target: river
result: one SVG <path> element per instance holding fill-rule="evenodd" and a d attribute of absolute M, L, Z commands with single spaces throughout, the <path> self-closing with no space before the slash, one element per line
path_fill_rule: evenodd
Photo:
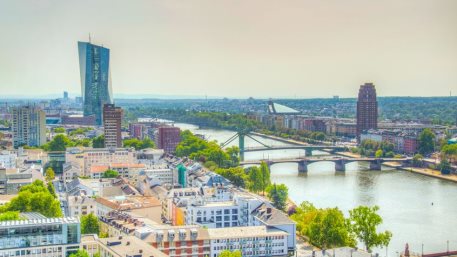
<path fill-rule="evenodd" d="M 409 243 L 410 251 L 420 253 L 424 243 L 424 253 L 443 252 L 447 250 L 447 240 L 450 250 L 457 250 L 457 183 L 442 180 L 404 171 L 383 167 L 381 171 L 368 171 L 368 163 L 354 162 L 346 165 L 346 172 L 335 172 L 333 162 L 317 162 L 308 166 L 308 173 L 304 175 L 299 175 L 297 165 L 293 163 L 276 164 L 271 167 L 271 180 L 275 183 L 283 183 L 289 187 L 289 197 L 298 204 L 303 201 L 308 201 L 321 208 L 338 206 L 347 216 L 349 210 L 360 205 L 378 205 L 380 209 L 379 214 L 383 217 L 384 222 L 380 229 L 388 229 L 393 233 L 393 237 L 388 248 L 388 256 L 396 256 L 405 249 L 405 244 Z M 289 157 L 305 156 L 304 150 L 276 150 L 245 153 L 245 160 L 271 159 Z M 227 130 L 205 129 L 200 129 L 196 126 L 188 124 L 175 124 L 183 129 L 188 129 L 195 133 L 202 134 L 209 140 L 224 142 L 235 133 Z M 286 143 L 264 138 L 257 138 L 268 145 L 283 145 Z M 246 147 L 260 146 L 256 141 L 246 138 L 245 143 Z M 382 256 L 386 255 L 386 249 L 374 249 Z M 313 155 L 326 153 L 314 151 Z M 238 144 L 237 139 L 232 144 Z"/>

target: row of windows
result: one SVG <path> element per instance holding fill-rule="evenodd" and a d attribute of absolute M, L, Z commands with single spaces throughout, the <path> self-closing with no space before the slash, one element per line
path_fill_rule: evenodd
<path fill-rule="evenodd" d="M 284 236 L 268 236 L 266 237 L 252 237 L 242 238 L 224 239 L 218 239 L 217 238 L 216 243 L 227 243 L 231 242 L 231 243 L 235 242 L 246 241 L 250 241 L 257 240 L 255 241 L 262 240 L 276 240 L 280 239 L 280 240 L 284 239 Z"/>

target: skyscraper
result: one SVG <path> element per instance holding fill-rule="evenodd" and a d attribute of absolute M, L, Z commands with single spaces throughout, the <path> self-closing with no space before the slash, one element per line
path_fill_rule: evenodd
<path fill-rule="evenodd" d="M 12 125 L 13 139 L 13 144 L 15 148 L 16 148 L 22 145 L 35 146 L 40 146 L 46 143 L 46 116 L 44 111 L 37 107 L 28 105 L 24 106 L 14 107 L 12 111 L 13 121 Z"/>
<path fill-rule="evenodd" d="M 360 139 L 360 135 L 364 130 L 373 129 L 377 129 L 378 107 L 375 86 L 371 83 L 366 83 L 360 86 L 358 97 L 357 106 L 357 136 L 358 142 Z"/>
<path fill-rule="evenodd" d="M 121 108 L 117 107 L 113 104 L 104 104 L 103 111 L 103 121 L 105 140 L 105 148 L 115 148 L 122 147 L 121 126 L 122 116 L 123 112 Z"/>
<path fill-rule="evenodd" d="M 95 45 L 88 42 L 78 42 L 81 84 L 83 101 L 84 116 L 95 115 L 96 117 L 96 125 L 102 125 L 102 120 L 103 104 L 112 104 L 113 100 L 110 73 L 110 50 L 101 46 Z"/>

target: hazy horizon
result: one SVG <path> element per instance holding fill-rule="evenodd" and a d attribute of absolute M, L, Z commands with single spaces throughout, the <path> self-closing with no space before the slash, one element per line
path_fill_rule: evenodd
<path fill-rule="evenodd" d="M 457 92 L 457 0 L 435 0 L 373 1 L 359 0 L 337 1 L 281 1 L 203 0 L 183 1 L 173 0 L 124 2 L 108 0 L 98 1 L 12 1 L 0 0 L 0 27 L 3 39 L 0 43 L 0 86 L 3 98 L 13 95 L 28 97 L 40 95 L 61 95 L 62 91 L 80 92 L 77 41 L 88 41 L 88 34 L 92 33 L 92 43 L 101 44 L 111 49 L 111 69 L 114 95 L 149 95 L 170 96 L 248 98 L 328 98 L 335 95 L 346 98 L 356 98 L 359 85 L 370 81 L 376 85 L 378 96 L 448 96 Z"/>

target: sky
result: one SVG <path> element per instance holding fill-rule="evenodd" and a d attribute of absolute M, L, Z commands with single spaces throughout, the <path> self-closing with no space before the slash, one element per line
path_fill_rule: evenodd
<path fill-rule="evenodd" d="M 131 0 L 80 0 L 76 1 L 48 0 L 0 0 L 0 88 L 2 96 L 37 96 L 62 94 L 64 90 L 75 96 L 81 95 L 77 41 L 88 41 L 88 34 L 92 34 L 92 42 L 110 48 L 112 83 L 115 96 L 133 95 L 146 97 L 151 95 L 208 97 L 301 98 L 326 97 L 356 97 L 359 86 L 365 82 L 374 82 L 379 96 L 444 96 L 457 93 L 457 0 L 299 0 Z"/>

